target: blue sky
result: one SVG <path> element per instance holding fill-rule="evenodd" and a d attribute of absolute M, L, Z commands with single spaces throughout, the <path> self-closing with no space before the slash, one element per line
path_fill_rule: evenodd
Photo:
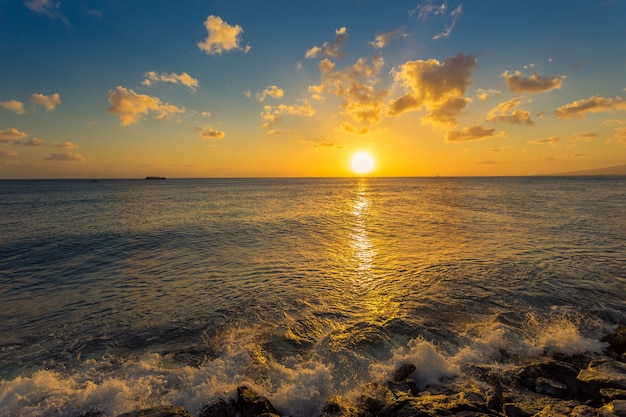
<path fill-rule="evenodd" d="M 626 1 L 391 1 L 260 2 L 256 1 L 101 1 L 1 0 L 0 5 L 0 178 L 130 177 L 152 175 L 187 177 L 236 176 L 349 176 L 349 156 L 364 149 L 376 159 L 376 175 L 525 175 L 579 170 L 623 164 L 626 159 L 626 91 Z"/>

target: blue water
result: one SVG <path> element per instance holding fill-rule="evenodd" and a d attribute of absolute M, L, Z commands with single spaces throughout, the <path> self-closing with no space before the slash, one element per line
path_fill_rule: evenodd
<path fill-rule="evenodd" d="M 399 362 L 409 360 L 422 367 L 422 384 L 457 374 L 464 362 L 488 362 L 501 348 L 529 358 L 550 347 L 573 353 L 603 349 L 597 339 L 626 317 L 626 177 L 528 177 L 514 178 L 223 179 L 111 180 L 0 181 L 0 416 L 45 415 L 72 416 L 93 409 L 112 416 L 132 409 L 164 403 L 182 405 L 193 413 L 216 396 L 228 395 L 243 382 L 269 397 L 282 410 L 295 416 L 315 415 L 330 394 L 348 395 L 360 383 L 384 379 Z"/>

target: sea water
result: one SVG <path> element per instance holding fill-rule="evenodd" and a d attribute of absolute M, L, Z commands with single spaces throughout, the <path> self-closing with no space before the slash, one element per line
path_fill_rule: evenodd
<path fill-rule="evenodd" d="M 160 404 L 179 405 L 196 415 L 203 405 L 219 397 L 230 397 L 238 385 L 246 384 L 269 398 L 284 415 L 316 416 L 329 395 L 351 396 L 364 383 L 386 381 L 400 363 L 411 362 L 418 366 L 417 383 L 422 386 L 456 375 L 466 363 L 489 363 L 503 350 L 521 357 L 534 357 L 551 348 L 569 353 L 602 351 L 601 336 L 626 319 L 626 177 L 528 177 L 500 178 L 226 179 L 0 181 L 0 416 L 75 416 L 89 410 L 109 416 Z"/>

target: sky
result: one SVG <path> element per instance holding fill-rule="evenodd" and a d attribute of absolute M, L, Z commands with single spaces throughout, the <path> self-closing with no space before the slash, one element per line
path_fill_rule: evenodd
<path fill-rule="evenodd" d="M 350 169 L 351 155 L 367 151 L 375 161 L 373 176 L 457 176 L 538 175 L 626 165 L 626 0 L 534 0 L 514 1 L 492 0 L 452 1 L 430 0 L 213 1 L 133 0 L 0 0 L 0 179 L 56 178 L 227 177 L 315 177 L 359 175 Z"/>

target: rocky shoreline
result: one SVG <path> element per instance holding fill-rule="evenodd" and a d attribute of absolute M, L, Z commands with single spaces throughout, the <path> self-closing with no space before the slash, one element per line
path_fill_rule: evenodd
<path fill-rule="evenodd" d="M 420 370 L 408 363 L 399 367 L 387 383 L 366 383 L 357 399 L 352 401 L 338 396 L 329 397 L 321 412 L 320 417 L 415 417 L 448 416 L 555 417 L 559 416 L 578 417 L 626 417 L 626 325 L 620 325 L 617 330 L 601 339 L 608 345 L 604 355 L 596 354 L 567 355 L 557 352 L 545 352 L 543 357 L 532 360 L 524 360 L 513 357 L 504 351 L 500 351 L 500 359 L 492 364 L 477 364 L 464 366 L 461 376 L 419 389 L 414 381 Z M 270 401 L 247 387 L 241 386 L 234 397 L 229 399 L 220 399 L 203 407 L 198 417 L 284 417 L 282 413 L 274 407 Z M 161 406 L 122 414 L 117 417 L 191 417 L 188 411 L 181 407 L 169 406 Z M 103 415 L 98 411 L 84 413 L 79 417 L 98 417 Z"/>

